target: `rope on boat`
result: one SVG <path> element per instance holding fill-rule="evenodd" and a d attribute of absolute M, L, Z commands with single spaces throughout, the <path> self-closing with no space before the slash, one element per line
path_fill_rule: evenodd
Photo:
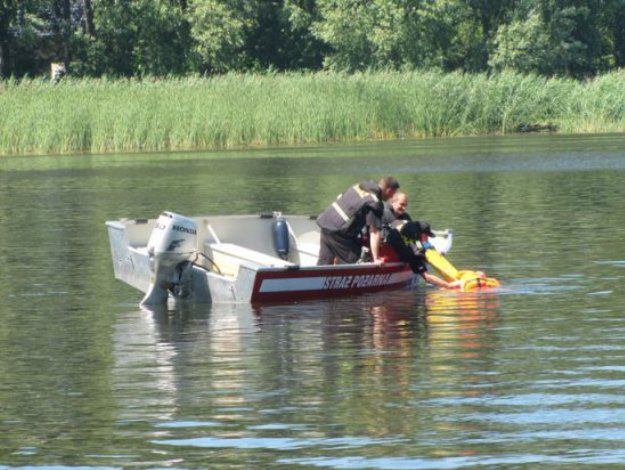
<path fill-rule="evenodd" d="M 205 268 L 201 264 L 197 264 L 196 262 L 200 256 L 204 257 L 211 265 L 213 267 L 214 267 L 218 274 L 223 275 L 220 269 L 216 263 L 209 257 L 203 253 L 199 252 L 197 252 L 194 261 L 191 263 L 197 266 Z"/>

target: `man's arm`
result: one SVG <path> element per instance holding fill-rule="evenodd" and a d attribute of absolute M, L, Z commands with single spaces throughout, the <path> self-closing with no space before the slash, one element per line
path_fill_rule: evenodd
<path fill-rule="evenodd" d="M 381 238 L 381 231 L 374 225 L 369 225 L 370 235 L 370 243 L 371 253 L 373 260 L 373 262 L 378 263 L 382 262 L 379 257 Z"/>
<path fill-rule="evenodd" d="M 448 282 L 426 271 L 422 273 L 422 276 L 426 282 L 439 287 L 447 289 L 456 289 L 462 287 L 463 282 L 459 280 L 452 282 Z"/>

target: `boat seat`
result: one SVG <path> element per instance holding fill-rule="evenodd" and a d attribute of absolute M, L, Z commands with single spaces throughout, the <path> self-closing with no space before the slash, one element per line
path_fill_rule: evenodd
<path fill-rule="evenodd" d="M 296 248 L 299 253 L 317 258 L 319 251 L 319 244 L 317 243 L 298 243 Z"/>
<path fill-rule="evenodd" d="M 212 259 L 222 274 L 233 276 L 237 274 L 239 265 L 243 262 L 254 265 L 258 267 L 281 267 L 294 266 L 295 264 L 267 254 L 230 243 L 207 243 L 205 246 L 208 254 Z"/>
<path fill-rule="evenodd" d="M 143 256 L 148 257 L 149 255 L 147 247 L 148 246 L 142 245 L 138 246 L 129 246 L 129 250 L 137 253 Z"/>
<path fill-rule="evenodd" d="M 320 235 L 318 231 L 313 230 L 302 234 L 297 237 L 295 245 L 293 249 L 301 266 L 313 266 L 317 265 L 318 256 L 320 247 Z"/>

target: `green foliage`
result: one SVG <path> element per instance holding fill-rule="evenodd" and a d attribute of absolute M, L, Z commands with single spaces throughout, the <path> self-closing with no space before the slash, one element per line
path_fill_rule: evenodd
<path fill-rule="evenodd" d="M 589 1 L 571 1 L 535 0 L 531 9 L 526 14 L 516 18 L 508 24 L 500 25 L 495 40 L 495 50 L 491 57 L 490 65 L 495 69 L 509 68 L 523 72 L 536 72 L 547 75 L 562 75 L 585 76 L 607 68 L 607 44 L 599 29 L 599 19 L 603 2 Z"/>
<path fill-rule="evenodd" d="M 178 76 L 194 73 L 214 75 L 233 71 L 246 72 L 312 70 L 325 69 L 334 71 L 397 70 L 432 69 L 481 73 L 510 69 L 521 72 L 582 78 L 625 65 L 625 0 L 211 0 L 0 0 L 0 75 L 35 76 L 48 74 L 50 62 L 63 62 L 71 76 Z"/>
<path fill-rule="evenodd" d="M 508 25 L 503 25 L 499 28 L 494 42 L 496 47 L 495 51 L 491 57 L 490 65 L 496 70 L 507 69 L 518 70 L 525 73 L 535 70 L 541 72 L 548 72 L 551 67 L 551 59 L 554 52 L 551 47 L 551 42 L 547 31 L 538 11 L 531 11 L 527 18 L 515 20 Z"/>
<path fill-rule="evenodd" d="M 21 64 L 19 60 L 21 50 L 27 49 L 31 40 L 30 31 L 23 28 L 19 31 L 15 31 L 15 29 L 20 8 L 24 8 L 29 2 L 25 1 L 20 5 L 17 0 L 0 0 L 0 79 L 8 77 L 16 70 L 21 70 Z"/>
<path fill-rule="evenodd" d="M 603 15 L 599 23 L 604 35 L 604 38 L 608 45 L 608 50 L 612 52 L 608 57 L 610 61 L 609 65 L 612 67 L 621 67 L 625 66 L 625 0 L 613 0 L 605 2 L 605 7 L 602 11 Z"/>
<path fill-rule="evenodd" d="M 191 30 L 195 43 L 195 50 L 200 58 L 202 70 L 210 72 L 221 73 L 231 70 L 239 70 L 244 68 L 249 59 L 244 54 L 245 39 L 248 31 L 253 27 L 254 21 L 252 6 L 257 6 L 255 0 L 249 3 L 244 0 L 195 0 L 191 6 Z"/>
<path fill-rule="evenodd" d="M 230 71 L 257 70 L 280 70 L 310 68 L 319 68 L 324 47 L 310 32 L 310 26 L 316 14 L 315 2 L 311 0 L 194 0 L 191 4 L 189 18 L 193 38 L 195 42 L 194 50 L 199 58 L 199 71 L 211 73 L 224 73 Z"/>
<path fill-rule="evenodd" d="M 318 5 L 320 12 L 320 20 L 313 25 L 313 33 L 320 39 L 330 46 L 332 52 L 326 57 L 324 64 L 327 68 L 350 71 L 365 69 L 373 66 L 374 46 L 368 37 L 374 21 L 370 6 L 373 2 L 361 2 L 357 0 L 343 0 L 338 2 L 333 0 L 319 0 Z"/>
<path fill-rule="evenodd" d="M 180 74 L 190 71 L 190 61 L 185 52 L 191 45 L 190 31 L 180 8 L 172 8 L 168 0 L 135 0 L 131 2 L 100 2 L 94 12 L 95 36 L 76 31 L 76 36 L 80 43 L 71 70 L 79 75 L 107 75 L 116 76 Z"/>
<path fill-rule="evenodd" d="M 443 58 L 443 70 L 460 70 L 477 72 L 485 70 L 483 63 L 483 57 L 485 50 L 485 42 L 478 17 L 472 13 L 471 9 L 465 0 L 445 0 L 440 2 L 435 2 L 430 15 L 441 25 L 436 29 L 444 31 L 444 42 L 440 44 L 440 53 Z M 429 43 L 424 46 L 428 49 Z"/>
<path fill-rule="evenodd" d="M 55 85 L 44 79 L 4 81 L 0 91 L 0 154 L 44 154 L 48 153 L 193 150 L 256 145 L 283 145 L 341 140 L 365 140 L 383 138 L 469 135 L 489 133 L 506 133 L 545 128 L 574 132 L 625 131 L 625 72 L 610 73 L 585 82 L 506 72 L 492 75 L 432 72 L 384 72 L 351 74 L 321 72 L 300 74 L 228 74 L 212 78 L 128 79 L 67 79 Z"/>

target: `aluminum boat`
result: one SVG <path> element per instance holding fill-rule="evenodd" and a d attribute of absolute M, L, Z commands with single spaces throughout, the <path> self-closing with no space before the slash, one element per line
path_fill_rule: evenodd
<path fill-rule="evenodd" d="M 142 305 L 155 305 L 182 300 L 196 302 L 285 302 L 316 298 L 327 298 L 342 295 L 353 295 L 408 286 L 418 281 L 406 263 L 398 262 L 381 264 L 365 263 L 317 266 L 320 233 L 314 217 L 280 214 L 240 215 L 187 217 L 171 212 L 164 212 L 156 219 L 123 219 L 106 222 L 116 278 L 145 293 Z M 435 231 L 436 237 L 431 237 L 430 242 L 443 254 L 451 248 L 452 231 Z"/>

